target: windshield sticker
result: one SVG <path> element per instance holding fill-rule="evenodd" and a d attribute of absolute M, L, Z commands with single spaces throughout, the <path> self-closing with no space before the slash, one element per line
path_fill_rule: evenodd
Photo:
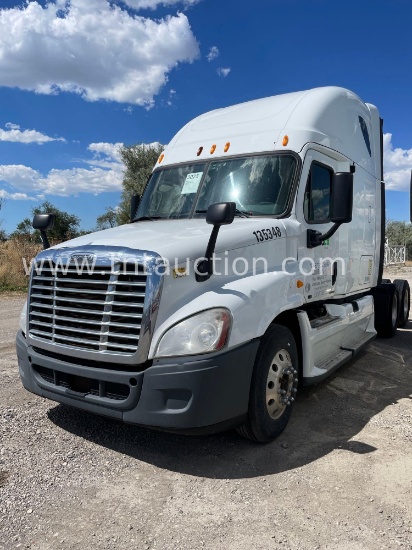
<path fill-rule="evenodd" d="M 195 172 L 197 173 L 192 173 L 187 175 L 185 182 L 181 191 L 181 194 L 189 194 L 196 193 L 203 175 L 203 172 Z"/>

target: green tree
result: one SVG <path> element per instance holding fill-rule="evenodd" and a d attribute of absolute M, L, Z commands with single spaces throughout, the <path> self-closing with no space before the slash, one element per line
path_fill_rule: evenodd
<path fill-rule="evenodd" d="M 122 183 L 123 189 L 120 203 L 117 215 L 117 223 L 122 224 L 130 222 L 130 201 L 133 194 L 142 194 L 151 172 L 164 148 L 161 144 L 151 145 L 138 144 L 140 145 L 125 146 L 120 150 L 122 159 L 125 165 L 124 178 Z"/>
<path fill-rule="evenodd" d="M 390 246 L 406 246 L 407 259 L 412 257 L 412 224 L 400 221 L 388 220 L 386 226 L 386 237 Z"/>
<path fill-rule="evenodd" d="M 118 214 L 116 209 L 112 207 L 106 207 L 106 211 L 102 215 L 98 216 L 96 222 L 96 226 L 98 230 L 102 230 L 114 227 L 117 225 L 117 218 Z"/>
<path fill-rule="evenodd" d="M 61 210 L 48 201 L 44 201 L 40 206 L 32 208 L 31 211 L 32 215 L 50 213 L 55 215 L 55 221 L 53 229 L 48 232 L 48 237 L 51 242 L 61 242 L 75 237 L 79 235 L 79 228 L 80 220 L 77 216 Z M 32 227 L 32 219 L 27 217 L 18 224 L 16 230 L 12 233 L 11 238 L 22 237 L 35 242 L 41 242 L 39 231 L 34 231 Z"/>

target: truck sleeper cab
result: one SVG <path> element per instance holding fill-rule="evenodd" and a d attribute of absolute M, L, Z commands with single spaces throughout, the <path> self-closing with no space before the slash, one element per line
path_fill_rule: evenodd
<path fill-rule="evenodd" d="M 133 201 L 131 223 L 47 248 L 37 256 L 31 275 L 28 300 L 21 317 L 17 343 L 19 371 L 24 387 L 35 394 L 93 412 L 147 427 L 187 433 L 206 433 L 236 427 L 241 435 L 258 442 L 270 442 L 286 428 L 300 384 L 317 384 L 357 354 L 377 334 L 388 338 L 409 319 L 409 287 L 407 281 L 382 282 L 385 210 L 382 165 L 382 123 L 377 109 L 348 90 L 332 86 L 262 99 L 200 115 L 180 130 L 160 156 L 139 203 Z M 35 221 L 44 236 L 48 221 L 47 217 Z"/>

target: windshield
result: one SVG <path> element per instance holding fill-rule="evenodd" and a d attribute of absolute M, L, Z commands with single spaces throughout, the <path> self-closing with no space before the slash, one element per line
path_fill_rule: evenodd
<path fill-rule="evenodd" d="M 203 215 L 211 204 L 228 201 L 235 202 L 238 210 L 254 216 L 273 216 L 280 215 L 286 211 L 297 161 L 293 155 L 283 154 L 251 156 L 241 158 L 183 165 L 167 168 L 154 172 L 148 184 L 139 207 L 136 219 L 149 217 L 157 219 L 184 218 Z"/>

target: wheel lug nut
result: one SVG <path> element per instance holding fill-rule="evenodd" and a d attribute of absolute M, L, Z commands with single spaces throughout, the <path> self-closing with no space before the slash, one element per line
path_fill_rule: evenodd
<path fill-rule="evenodd" d="M 292 388 L 291 391 L 292 393 L 296 394 L 297 393 L 297 389 L 296 388 Z"/>

